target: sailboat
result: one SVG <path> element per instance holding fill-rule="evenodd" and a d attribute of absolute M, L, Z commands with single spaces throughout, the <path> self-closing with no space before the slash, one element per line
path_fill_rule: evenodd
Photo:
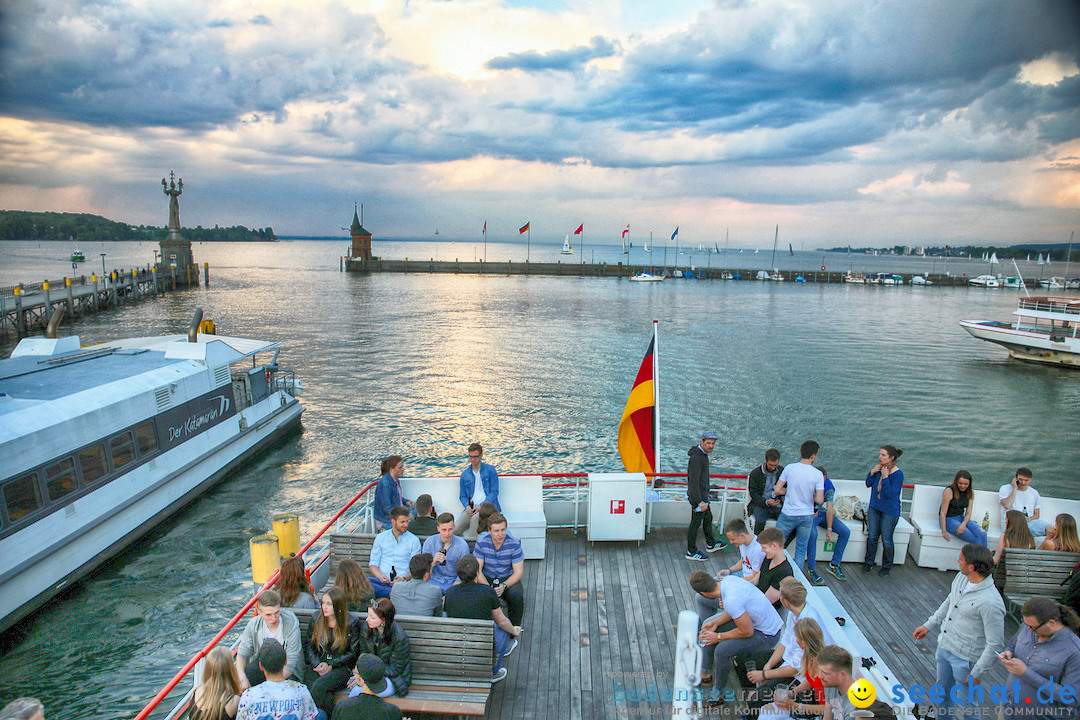
<path fill-rule="evenodd" d="M 655 274 L 652 270 L 652 254 L 651 245 L 647 244 L 645 248 L 650 254 L 650 271 L 641 271 L 631 277 L 630 280 L 637 282 L 662 282 L 665 277 L 663 273 Z M 652 231 L 650 231 L 650 241 L 652 238 Z"/>
<path fill-rule="evenodd" d="M 772 261 L 773 269 L 768 279 L 775 281 L 783 281 L 784 279 L 782 275 L 778 271 L 776 260 L 776 256 L 778 241 L 778 224 L 776 227 L 774 238 L 774 246 L 772 256 Z"/>
<path fill-rule="evenodd" d="M 1046 263 L 1041 253 L 1040 253 L 1038 257 L 1037 265 L 1042 265 L 1046 264 Z"/>
<path fill-rule="evenodd" d="M 568 233 L 565 237 L 563 247 L 560 253 L 564 255 L 569 255 L 573 254 L 573 249 L 569 239 Z"/>

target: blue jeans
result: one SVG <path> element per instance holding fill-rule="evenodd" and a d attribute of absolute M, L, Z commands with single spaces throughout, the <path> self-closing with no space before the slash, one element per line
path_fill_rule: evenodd
<path fill-rule="evenodd" d="M 389 598 L 392 586 L 392 585 L 384 583 L 373 576 L 368 575 L 368 578 L 374 592 L 375 598 Z"/>
<path fill-rule="evenodd" d="M 493 674 L 498 672 L 501 667 L 504 654 L 512 638 L 506 631 L 496 625 L 494 629 L 495 630 L 496 662 L 493 669 Z"/>
<path fill-rule="evenodd" d="M 973 520 L 968 522 L 962 534 L 957 532 L 957 529 L 963 521 L 963 515 L 958 515 L 945 518 L 947 531 L 967 543 L 971 543 L 981 545 L 985 547 L 987 544 L 987 533 Z"/>
<path fill-rule="evenodd" d="M 949 718 L 949 708 L 956 707 L 962 711 L 958 714 L 962 716 L 972 709 L 967 701 L 968 693 L 967 681 L 972 667 L 971 663 L 939 647 L 936 653 L 937 677 L 936 682 L 944 688 L 945 698 L 939 706 L 938 718 Z M 950 696 L 955 686 L 960 686 L 954 691 L 963 697 L 964 701 L 958 702 Z"/>
<path fill-rule="evenodd" d="M 794 566 L 802 569 L 807 553 L 807 549 L 814 526 L 816 515 L 807 515 L 791 516 L 781 513 L 776 526 L 786 537 L 792 530 L 796 530 L 796 548 L 794 558 Z"/>
<path fill-rule="evenodd" d="M 876 557 L 879 536 L 883 546 L 882 568 L 892 568 L 894 556 L 894 547 L 893 534 L 899 518 L 870 507 L 867 511 L 868 525 L 868 533 L 866 551 L 864 563 L 868 565 L 874 565 Z"/>
<path fill-rule="evenodd" d="M 823 507 L 817 512 L 816 521 L 811 526 L 811 533 L 807 550 L 807 568 L 811 571 L 816 571 L 816 560 L 818 528 L 827 528 L 827 509 Z M 834 515 L 832 530 L 836 537 L 836 543 L 832 557 L 831 564 L 838 566 L 842 561 L 844 553 L 850 537 L 850 531 L 842 521 Z"/>

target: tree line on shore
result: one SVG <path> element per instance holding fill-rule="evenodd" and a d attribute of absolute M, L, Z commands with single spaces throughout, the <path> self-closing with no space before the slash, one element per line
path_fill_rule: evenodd
<path fill-rule="evenodd" d="M 168 229 L 163 226 L 132 225 L 115 221 L 94 214 L 0 210 L 0 240 L 72 241 L 78 243 L 125 241 L 159 241 L 165 239 Z M 271 227 L 252 229 L 242 226 L 204 228 L 200 225 L 193 228 L 185 227 L 181 231 L 185 239 L 198 242 L 276 241 L 277 237 Z"/>

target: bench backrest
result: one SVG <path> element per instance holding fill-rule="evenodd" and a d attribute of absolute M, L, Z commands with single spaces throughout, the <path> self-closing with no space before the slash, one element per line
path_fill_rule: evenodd
<path fill-rule="evenodd" d="M 460 475 L 450 477 L 402 478 L 400 482 L 404 496 L 415 501 L 416 495 L 426 493 L 431 495 L 437 512 L 451 512 L 457 515 L 462 512 L 463 507 L 460 501 Z M 539 476 L 499 477 L 499 501 L 504 513 L 535 511 L 543 511 L 542 485 L 544 480 Z M 512 520 L 509 532 L 513 533 Z M 465 470 L 464 461 L 460 469 Z"/>
<path fill-rule="evenodd" d="M 490 681 L 494 659 L 494 622 L 490 620 L 474 620 L 454 618 L 406 616 L 397 616 L 395 622 L 400 622 L 410 640 L 410 650 L 413 677 L 432 677 Z"/>
<path fill-rule="evenodd" d="M 342 558 L 351 558 L 359 563 L 366 571 L 370 564 L 371 549 L 375 538 L 374 534 L 346 533 L 330 533 L 329 537 L 330 541 L 330 579 L 336 577 L 338 564 Z"/>
<path fill-rule="evenodd" d="M 1063 581 L 1069 577 L 1074 568 L 1080 561 L 1080 553 L 1072 553 L 1055 551 L 1005 548 L 1003 556 L 1005 566 L 1006 578 L 1004 593 L 1010 596 L 1043 596 L 1058 600 L 1064 592 Z"/>
<path fill-rule="evenodd" d="M 464 681 L 476 680 L 490 682 L 494 657 L 494 622 L 442 617 L 423 617 L 400 615 L 394 619 L 404 630 L 410 641 L 410 654 L 413 678 L 435 678 Z M 306 646 L 317 610 L 294 610 L 299 622 L 301 637 Z M 356 621 L 363 614 L 351 614 Z"/>

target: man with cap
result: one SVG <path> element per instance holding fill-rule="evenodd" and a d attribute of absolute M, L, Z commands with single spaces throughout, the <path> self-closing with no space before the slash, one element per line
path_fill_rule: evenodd
<path fill-rule="evenodd" d="M 715 447 L 717 435 L 714 431 L 704 431 L 699 444 L 690 448 L 687 470 L 687 494 L 691 507 L 691 518 L 687 533 L 687 545 L 686 560 L 706 561 L 706 556 L 698 550 L 696 540 L 699 527 L 705 535 L 706 549 L 709 553 L 721 550 L 727 546 L 726 542 L 716 540 L 713 531 L 713 518 L 709 501 L 709 462 L 708 455 Z"/>
<path fill-rule="evenodd" d="M 379 694 L 386 690 L 386 666 L 378 656 L 368 653 L 359 655 L 353 676 L 354 685 L 361 690 L 361 694 L 339 702 L 334 708 L 332 720 L 401 720 L 402 714 L 400 709 L 382 699 Z"/>
<path fill-rule="evenodd" d="M 237 720 L 282 720 L 286 718 L 300 720 L 313 720 L 318 710 L 307 688 L 302 684 L 284 677 L 284 670 L 286 663 L 286 651 L 280 642 L 273 638 L 268 638 L 262 642 L 258 655 L 258 664 L 267 681 L 243 691 L 236 715 Z"/>

